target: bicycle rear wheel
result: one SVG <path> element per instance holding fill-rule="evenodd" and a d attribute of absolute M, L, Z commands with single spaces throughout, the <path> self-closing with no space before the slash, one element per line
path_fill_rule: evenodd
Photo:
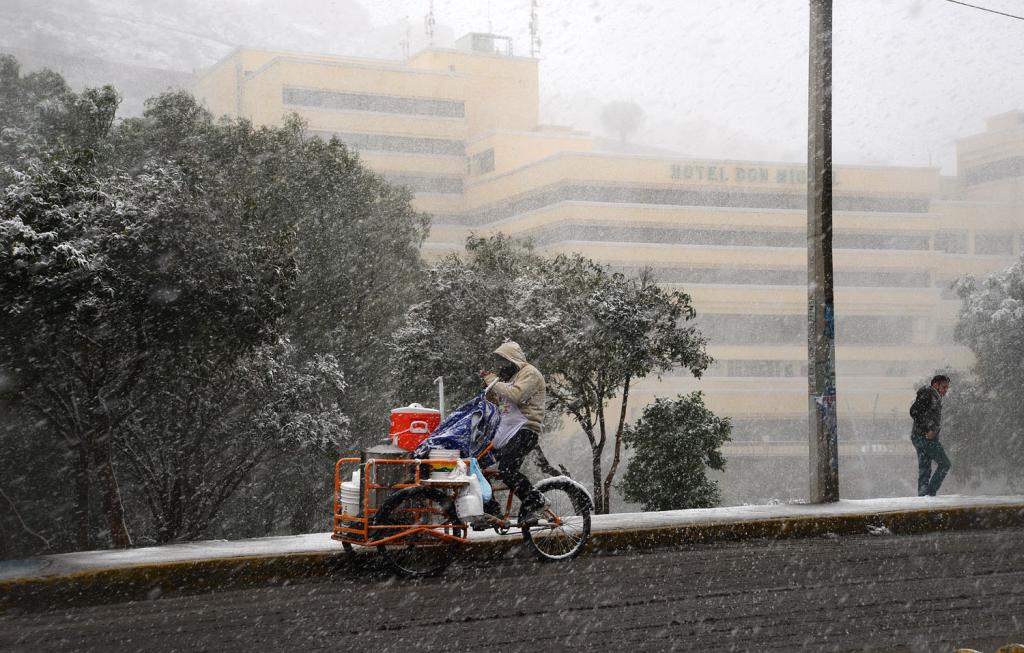
<path fill-rule="evenodd" d="M 375 530 L 374 537 L 381 538 L 420 525 L 458 524 L 458 519 L 454 503 L 449 496 L 437 488 L 413 487 L 397 492 L 384 502 L 374 521 L 375 525 L 395 526 L 400 528 Z M 391 543 L 377 545 L 378 551 L 393 569 L 404 576 L 415 577 L 431 576 L 443 572 L 449 565 L 454 555 L 456 543 L 440 539 L 429 532 L 421 532 L 401 538 Z M 443 529 L 444 533 L 465 537 L 465 527 L 460 525 Z"/>
<path fill-rule="evenodd" d="M 547 517 L 534 526 L 522 526 L 522 533 L 525 542 L 538 558 L 547 561 L 559 561 L 570 560 L 583 551 L 589 539 L 591 527 L 591 514 L 592 506 L 590 498 L 584 490 L 570 480 L 555 478 L 537 484 L 536 489 L 543 493 L 548 504 Z M 526 514 L 521 511 L 520 522 Z"/>

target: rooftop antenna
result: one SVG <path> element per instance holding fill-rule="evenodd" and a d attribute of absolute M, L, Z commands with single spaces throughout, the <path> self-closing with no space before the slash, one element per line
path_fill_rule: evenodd
<path fill-rule="evenodd" d="M 531 38 L 531 47 L 530 45 L 531 58 L 535 58 L 540 54 L 541 40 L 539 34 L 539 0 L 531 0 L 531 9 L 529 25 Z"/>
<path fill-rule="evenodd" d="M 434 8 L 434 4 L 433 0 L 430 0 L 428 13 L 425 17 L 425 31 L 429 42 L 429 46 L 433 48 L 434 42 L 434 31 L 435 25 Z"/>

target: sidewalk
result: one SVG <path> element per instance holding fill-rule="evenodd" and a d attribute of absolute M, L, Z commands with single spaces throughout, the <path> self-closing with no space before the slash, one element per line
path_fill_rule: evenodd
<path fill-rule="evenodd" d="M 203 590 L 238 584 L 323 575 L 337 572 L 346 565 L 341 544 L 331 540 L 329 532 L 312 534 L 233 541 L 209 541 L 133 549 L 79 552 L 0 562 L 0 607 L 15 607 L 26 602 L 84 600 L 96 594 L 118 598 L 159 595 L 163 590 Z M 764 505 L 660 512 L 593 515 L 591 549 L 614 550 L 722 540 L 861 534 L 869 532 L 899 534 L 934 531 L 1024 526 L 1024 496 L 944 496 L 841 501 L 833 504 Z M 492 555 L 504 553 L 522 541 L 517 531 L 504 537 L 488 532 L 471 534 L 471 554 Z M 356 546 L 357 555 L 373 552 Z"/>

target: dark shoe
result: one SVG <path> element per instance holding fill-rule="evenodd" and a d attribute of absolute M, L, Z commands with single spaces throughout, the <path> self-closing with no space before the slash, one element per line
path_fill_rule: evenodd
<path fill-rule="evenodd" d="M 486 514 L 498 517 L 502 517 L 502 509 L 501 505 L 497 501 L 492 498 L 488 500 L 484 503 L 484 510 Z"/>
<path fill-rule="evenodd" d="M 546 521 L 548 517 L 549 504 L 545 501 L 543 504 L 536 508 L 525 513 L 520 520 L 520 526 L 529 527 L 536 526 L 542 521 Z"/>
<path fill-rule="evenodd" d="M 474 531 L 483 531 L 497 526 L 500 524 L 500 520 L 495 516 L 488 514 L 481 514 L 473 517 L 469 519 L 469 526 Z"/>

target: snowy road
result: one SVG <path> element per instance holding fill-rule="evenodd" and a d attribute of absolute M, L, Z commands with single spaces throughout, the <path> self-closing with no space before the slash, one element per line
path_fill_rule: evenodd
<path fill-rule="evenodd" d="M 370 569 L 353 577 L 316 580 L 284 586 L 36 613 L 0 615 L 0 651 L 295 651 L 526 650 L 679 650 L 948 651 L 959 645 L 989 651 L 1024 636 L 1024 529 L 903 536 L 864 536 L 701 545 L 584 557 L 568 565 L 541 565 L 521 556 L 494 564 L 456 562 L 444 577 L 420 582 L 396 581 Z"/>

